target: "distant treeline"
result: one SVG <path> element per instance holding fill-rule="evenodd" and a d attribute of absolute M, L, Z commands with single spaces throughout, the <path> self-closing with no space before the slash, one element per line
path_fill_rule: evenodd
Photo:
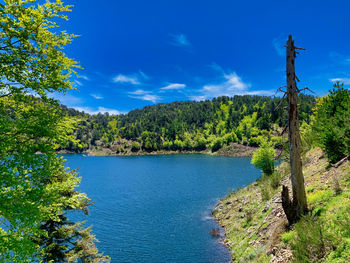
<path fill-rule="evenodd" d="M 99 147 L 109 148 L 118 153 L 129 151 L 184 150 L 204 150 L 209 148 L 213 151 L 220 149 L 223 145 L 235 142 L 256 147 L 265 138 L 272 140 L 276 148 L 281 147 L 281 138 L 277 136 L 286 123 L 287 119 L 285 108 L 285 103 L 281 102 L 281 98 L 277 97 L 252 96 L 246 95 L 245 96 L 221 97 L 199 102 L 190 101 L 178 102 L 148 106 L 142 109 L 137 109 L 123 115 L 116 115 L 102 114 L 92 115 L 62 106 L 62 113 L 79 119 L 79 124 L 75 132 L 75 137 L 81 141 L 80 147 L 73 143 L 69 143 L 65 150 L 79 152 Z M 300 94 L 299 116 L 300 122 L 309 123 L 316 100 L 313 96 Z"/>

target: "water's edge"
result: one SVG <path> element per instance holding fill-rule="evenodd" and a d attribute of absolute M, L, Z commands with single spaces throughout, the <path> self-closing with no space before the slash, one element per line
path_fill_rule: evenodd
<path fill-rule="evenodd" d="M 150 155 L 152 156 L 157 155 L 161 155 L 194 154 L 200 154 L 216 156 L 237 157 L 251 157 L 254 152 L 255 152 L 257 148 L 236 143 L 232 143 L 231 145 L 226 145 L 214 153 L 210 150 L 196 151 L 190 151 L 182 150 L 184 151 L 162 150 L 149 152 L 141 150 L 137 152 L 128 151 L 122 153 L 112 152 L 110 149 L 106 148 L 91 149 L 84 151 L 80 153 L 72 152 L 66 150 L 62 150 L 57 153 L 62 154 L 86 154 L 89 156 L 146 156 Z"/>

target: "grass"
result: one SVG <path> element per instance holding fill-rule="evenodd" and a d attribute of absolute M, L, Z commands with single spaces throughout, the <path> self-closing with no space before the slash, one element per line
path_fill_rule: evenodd
<path fill-rule="evenodd" d="M 295 225 L 293 231 L 282 234 L 282 238 L 283 242 L 290 243 L 293 253 L 293 262 L 320 262 L 331 263 L 350 262 L 350 181 L 349 177 L 350 171 L 349 163 L 338 169 L 326 169 L 320 173 L 315 173 L 311 179 L 312 185 L 307 187 L 307 197 L 309 208 L 311 212 Z"/>
<path fill-rule="evenodd" d="M 234 262 L 269 262 L 272 256 L 273 247 L 277 249 L 276 255 L 281 251 L 289 251 L 295 256 L 287 258 L 279 258 L 284 262 L 328 262 L 333 263 L 350 262 L 350 167 L 348 163 L 336 168 L 327 169 L 328 161 L 320 149 L 315 148 L 304 154 L 303 167 L 303 172 L 305 179 L 308 204 L 310 215 L 304 218 L 291 229 L 286 229 L 280 214 L 281 208 L 279 203 L 274 201 L 280 194 L 281 181 L 287 183 L 290 171 L 287 164 L 283 163 L 277 168 L 277 172 L 270 176 L 263 176 L 251 185 L 231 193 L 225 198 L 220 201 L 213 214 L 225 229 L 226 235 L 226 242 L 229 247 Z"/>
<path fill-rule="evenodd" d="M 295 233 L 294 231 L 291 231 L 283 233 L 281 237 L 283 242 L 286 244 L 290 243 L 294 238 L 295 237 Z"/>

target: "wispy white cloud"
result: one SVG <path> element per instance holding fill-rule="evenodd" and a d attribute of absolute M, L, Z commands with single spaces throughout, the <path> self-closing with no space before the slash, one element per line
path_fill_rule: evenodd
<path fill-rule="evenodd" d="M 82 82 L 81 82 L 77 80 L 73 81 L 79 86 L 83 86 Z"/>
<path fill-rule="evenodd" d="M 142 78 L 146 80 L 150 79 L 150 77 L 141 70 L 139 70 L 139 74 Z"/>
<path fill-rule="evenodd" d="M 350 85 L 350 78 L 333 78 L 328 80 L 333 83 L 338 82 L 343 83 L 345 85 Z"/>
<path fill-rule="evenodd" d="M 182 34 L 170 34 L 171 40 L 171 44 L 175 46 L 191 46 L 191 44 L 187 38 L 186 35 Z"/>
<path fill-rule="evenodd" d="M 142 95 L 150 93 L 150 91 L 146 91 L 141 89 L 138 89 L 132 92 L 128 92 L 128 94 L 135 95 Z"/>
<path fill-rule="evenodd" d="M 133 95 L 129 95 L 130 98 L 138 99 L 146 101 L 150 101 L 154 103 L 155 103 L 161 100 L 161 97 L 157 96 L 159 95 L 149 94 L 145 94 L 141 95 L 136 95 L 138 96 Z"/>
<path fill-rule="evenodd" d="M 277 91 L 269 90 L 259 90 L 255 91 L 249 91 L 239 94 L 236 95 L 252 95 L 267 96 L 273 96 L 276 92 Z"/>
<path fill-rule="evenodd" d="M 180 90 L 185 88 L 186 86 L 185 84 L 175 83 L 170 83 L 170 84 L 166 86 L 161 88 L 161 90 Z"/>
<path fill-rule="evenodd" d="M 216 71 L 221 72 L 219 73 L 224 73 L 224 72 L 223 68 L 216 63 L 214 62 L 213 62 L 208 66 L 211 68 Z"/>
<path fill-rule="evenodd" d="M 234 72 L 232 72 L 228 74 L 224 74 L 223 78 L 220 83 L 214 84 L 210 84 L 204 85 L 202 89 L 200 91 L 201 95 L 199 95 L 200 98 L 211 98 L 221 96 L 232 96 L 236 94 L 241 93 L 247 90 L 250 86 L 250 84 L 243 82 L 241 78 Z"/>
<path fill-rule="evenodd" d="M 113 82 L 118 83 L 127 84 L 138 85 L 143 83 L 140 83 L 144 80 L 149 80 L 150 78 L 148 75 L 141 70 L 138 71 L 138 72 L 131 74 L 126 75 L 124 74 L 120 74 L 116 75 L 113 79 Z"/>
<path fill-rule="evenodd" d="M 287 36 L 281 35 L 272 40 L 272 44 L 274 48 L 279 56 L 284 56 L 285 54 L 285 46 L 287 38 Z"/>
<path fill-rule="evenodd" d="M 337 64 L 349 65 L 350 63 L 350 57 L 344 55 L 334 51 L 333 51 L 329 53 L 330 60 L 334 63 Z"/>
<path fill-rule="evenodd" d="M 190 96 L 190 99 L 198 101 L 209 99 L 220 96 L 227 96 L 231 97 L 235 95 L 263 95 L 270 96 L 274 94 L 274 91 L 270 90 L 261 90 L 253 91 L 249 90 L 252 84 L 244 82 L 240 76 L 238 76 L 236 72 L 231 72 L 225 74 L 225 73 L 221 76 L 221 80 L 214 84 L 207 84 L 203 86 L 200 90 L 196 90 L 198 94 L 194 94 Z"/>
<path fill-rule="evenodd" d="M 196 101 L 203 101 L 207 99 L 209 99 L 205 96 L 190 96 L 190 99 Z"/>
<path fill-rule="evenodd" d="M 84 75 L 81 75 L 78 77 L 87 81 L 91 80 L 90 79 L 90 78 Z"/>
<path fill-rule="evenodd" d="M 101 96 L 96 94 L 90 94 L 90 96 L 92 96 L 94 98 L 99 100 L 105 98 Z"/>
<path fill-rule="evenodd" d="M 137 76 L 131 76 L 120 74 L 118 75 L 113 78 L 113 82 L 118 83 L 130 84 L 135 85 L 139 85 L 140 83 L 140 82 Z"/>
<path fill-rule="evenodd" d="M 72 108 L 82 112 L 88 113 L 94 115 L 94 114 L 103 113 L 101 114 L 108 113 L 114 115 L 116 115 L 125 114 L 126 112 L 119 111 L 114 109 L 111 109 L 103 107 L 98 107 L 98 109 L 97 110 L 93 109 L 90 107 L 81 107 L 77 106 Z"/>

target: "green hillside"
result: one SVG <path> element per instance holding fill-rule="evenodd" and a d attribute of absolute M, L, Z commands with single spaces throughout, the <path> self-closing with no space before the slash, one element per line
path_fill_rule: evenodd
<path fill-rule="evenodd" d="M 72 143 L 65 147 L 60 148 L 73 152 L 101 149 L 108 149 L 110 153 L 119 154 L 137 152 L 168 151 L 197 151 L 210 150 L 214 152 L 233 142 L 254 147 L 258 146 L 264 137 L 270 138 L 277 149 L 282 147 L 281 138 L 277 136 L 286 121 L 286 115 L 283 109 L 284 107 L 279 97 L 247 96 L 221 97 L 200 102 L 188 101 L 156 105 L 134 110 L 124 115 L 115 116 L 106 114 L 91 115 L 63 107 L 64 114 L 74 116 L 80 121 L 74 136 L 81 141 L 80 148 Z M 315 97 L 300 95 L 300 121 L 308 123 L 315 103 Z"/>

